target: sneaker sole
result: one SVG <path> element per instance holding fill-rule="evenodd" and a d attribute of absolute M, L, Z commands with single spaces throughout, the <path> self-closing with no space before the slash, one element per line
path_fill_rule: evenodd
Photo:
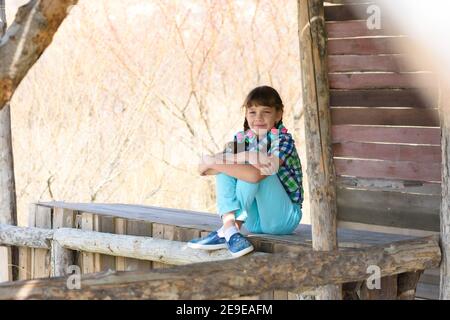
<path fill-rule="evenodd" d="M 238 252 L 234 253 L 230 251 L 231 255 L 235 258 L 240 257 L 254 250 L 254 248 L 255 247 L 251 246 Z"/>
<path fill-rule="evenodd" d="M 194 249 L 209 250 L 215 250 L 227 248 L 227 244 L 226 243 L 222 244 L 210 245 L 206 245 L 194 243 L 188 243 L 187 246 Z"/>

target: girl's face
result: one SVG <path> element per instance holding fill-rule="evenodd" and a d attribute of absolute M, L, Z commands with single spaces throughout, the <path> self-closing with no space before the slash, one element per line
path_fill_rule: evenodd
<path fill-rule="evenodd" d="M 269 130 L 274 127 L 277 122 L 282 119 L 282 110 L 277 111 L 274 107 L 262 106 L 251 106 L 246 109 L 246 118 L 248 122 L 249 127 L 258 134 L 265 134 Z"/>

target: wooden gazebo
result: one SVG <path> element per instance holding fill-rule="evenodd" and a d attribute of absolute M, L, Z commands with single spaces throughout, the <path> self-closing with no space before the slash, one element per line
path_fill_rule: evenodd
<path fill-rule="evenodd" d="M 311 225 L 300 225 L 294 234 L 286 236 L 248 235 L 256 248 L 256 253 L 232 261 L 226 252 L 204 253 L 187 249 L 184 242 L 220 226 L 219 217 L 199 212 L 137 205 L 52 202 L 31 204 L 29 228 L 0 224 L 0 245 L 18 247 L 19 267 L 15 281 L 0 284 L 0 299 L 100 299 L 111 298 L 134 299 L 200 299 L 233 298 L 295 299 L 313 295 L 318 299 L 414 299 L 419 281 L 424 289 L 423 298 L 438 298 L 438 269 L 441 265 L 440 299 L 450 299 L 448 265 L 450 217 L 448 179 L 450 124 L 437 76 L 427 70 L 416 70 L 404 64 L 405 52 L 395 45 L 406 38 L 389 28 L 371 30 L 366 27 L 367 7 L 375 1 L 342 0 L 324 4 L 322 0 L 298 0 L 299 30 L 305 123 L 308 179 L 310 193 Z M 67 283 L 80 271 L 83 288 L 74 291 Z M 370 279 L 379 284 L 374 287 L 367 284 Z M 169 265 L 183 265 L 164 270 Z"/>

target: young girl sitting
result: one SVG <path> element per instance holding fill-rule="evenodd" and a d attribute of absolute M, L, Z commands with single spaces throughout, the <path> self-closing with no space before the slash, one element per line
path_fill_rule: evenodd
<path fill-rule="evenodd" d="M 222 227 L 203 238 L 191 240 L 187 245 L 192 248 L 211 250 L 225 248 L 229 249 L 233 257 L 239 257 L 250 252 L 254 249 L 252 245 L 240 232 L 242 223 L 250 233 L 289 234 L 293 232 L 301 220 L 303 196 L 301 163 L 292 136 L 282 124 L 283 104 L 277 91 L 269 86 L 262 86 L 254 89 L 249 93 L 244 102 L 245 112 L 244 130 L 235 134 L 233 142 L 228 143 L 223 153 L 204 157 L 199 166 L 200 175 L 216 175 L 216 187 L 217 207 L 223 223 Z"/>

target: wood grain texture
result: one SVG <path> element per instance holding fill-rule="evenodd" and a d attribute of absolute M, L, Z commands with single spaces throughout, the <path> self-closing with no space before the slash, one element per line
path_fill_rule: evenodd
<path fill-rule="evenodd" d="M 345 142 L 343 143 L 337 143 L 333 144 L 333 153 L 335 157 L 355 158 L 374 159 L 396 161 L 407 161 L 433 163 L 441 163 L 441 150 L 440 146 L 407 145 L 393 144 L 370 143 L 360 142 Z"/>
<path fill-rule="evenodd" d="M 435 231 L 439 231 L 439 216 L 440 196 L 434 195 L 428 195 L 412 194 L 389 191 L 373 191 L 356 189 L 338 188 L 338 217 L 339 221 L 347 221 L 377 225 L 422 230 Z"/>
<path fill-rule="evenodd" d="M 425 71 L 430 69 L 418 68 L 409 64 L 406 56 L 401 54 L 387 54 L 383 55 L 328 55 L 328 63 L 329 67 L 328 70 L 330 73 L 345 72 L 402 72 Z"/>
<path fill-rule="evenodd" d="M 32 279 L 50 277 L 51 268 L 50 263 L 50 250 L 46 249 L 34 249 L 32 260 Z M 48 208 L 40 206 L 35 206 L 35 226 L 37 227 L 51 229 L 52 227 L 52 208 Z"/>
<path fill-rule="evenodd" d="M 342 107 L 333 107 L 331 109 L 332 125 L 379 125 L 402 126 L 412 126 L 435 127 L 439 127 L 439 114 L 437 109 L 428 109 L 406 108 L 399 109 L 397 108 L 372 108 Z"/>
<path fill-rule="evenodd" d="M 349 107 L 353 106 L 358 107 L 386 107 L 433 108 L 437 108 L 437 100 L 436 89 L 425 89 L 409 88 L 407 89 L 383 89 L 349 90 L 330 90 L 330 106 L 336 106 Z"/>
<path fill-rule="evenodd" d="M 337 175 L 370 178 L 397 179 L 404 180 L 438 182 L 441 180 L 441 164 L 437 163 L 426 163 L 420 162 L 379 160 L 363 159 L 353 159 L 335 158 L 334 161 Z"/>
<path fill-rule="evenodd" d="M 439 127 L 434 128 L 424 127 L 414 128 L 416 127 L 390 127 L 371 125 L 373 126 L 355 125 L 332 125 L 332 142 L 334 143 L 350 141 L 357 142 L 379 142 L 413 144 L 425 144 L 439 146 L 440 142 L 441 131 Z"/>
<path fill-rule="evenodd" d="M 346 73 L 330 73 L 328 76 L 330 89 L 370 89 L 375 88 L 379 89 L 396 88 L 431 88 L 436 85 L 436 80 L 433 74 L 426 72 L 405 72 L 401 73 L 387 72 L 364 72 L 360 73 L 352 72 Z"/>
<path fill-rule="evenodd" d="M 328 51 L 330 55 L 367 55 L 390 54 L 408 53 L 409 38 L 402 36 L 396 36 L 394 37 L 378 37 L 370 38 L 372 37 L 351 38 L 329 39 L 328 42 Z"/>
<path fill-rule="evenodd" d="M 342 21 L 326 21 L 326 29 L 329 40 L 331 38 L 359 37 L 378 36 L 397 35 L 402 35 L 401 31 L 397 30 L 394 26 L 390 25 L 389 26 L 389 22 L 383 23 L 380 29 L 369 29 L 367 26 L 367 20 L 346 20 Z"/>

